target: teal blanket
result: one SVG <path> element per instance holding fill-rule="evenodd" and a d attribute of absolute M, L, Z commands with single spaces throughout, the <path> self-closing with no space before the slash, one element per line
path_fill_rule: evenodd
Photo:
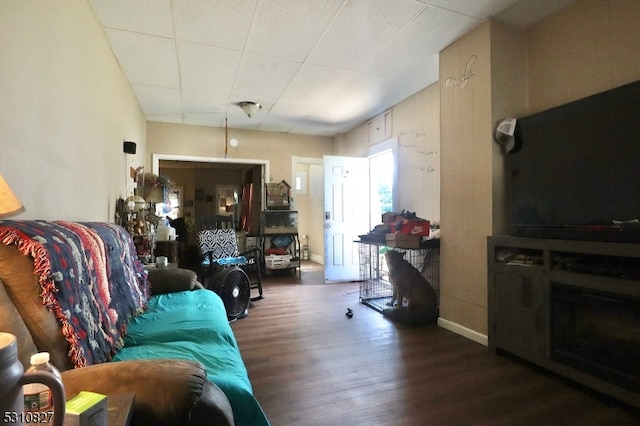
<path fill-rule="evenodd" d="M 224 392 L 231 403 L 235 420 L 237 425 L 270 425 L 261 407 L 253 395 L 252 387 L 234 335 L 228 323 L 225 308 L 219 296 L 210 290 L 197 290 L 157 295 L 150 298 L 147 310 L 129 323 L 124 340 L 124 347 L 114 356 L 113 361 L 173 358 L 199 361 L 206 367 L 208 378 Z"/>

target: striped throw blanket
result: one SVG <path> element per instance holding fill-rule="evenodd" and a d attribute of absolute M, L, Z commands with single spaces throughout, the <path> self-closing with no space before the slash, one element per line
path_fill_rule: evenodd
<path fill-rule="evenodd" d="M 70 356 L 75 366 L 79 367 L 109 361 L 122 346 L 124 334 L 129 320 L 144 310 L 149 296 L 149 286 L 146 273 L 137 258 L 132 239 L 123 228 L 113 224 L 98 222 L 30 221 L 6 221 L 0 221 L 0 242 L 7 245 L 16 244 L 21 253 L 34 258 L 34 269 L 42 289 L 43 304 L 56 315 L 62 325 L 62 332 L 70 346 Z"/>

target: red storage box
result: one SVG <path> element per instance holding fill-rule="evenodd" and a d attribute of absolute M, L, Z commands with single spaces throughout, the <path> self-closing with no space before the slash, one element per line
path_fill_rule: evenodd
<path fill-rule="evenodd" d="M 401 234 L 423 236 L 428 236 L 430 231 L 430 221 L 426 220 L 404 220 L 401 225 L 400 232 Z"/>

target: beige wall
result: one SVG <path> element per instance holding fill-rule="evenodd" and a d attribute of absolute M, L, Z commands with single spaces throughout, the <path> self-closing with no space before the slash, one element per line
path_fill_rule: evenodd
<path fill-rule="evenodd" d="M 491 24 L 486 22 L 457 41 L 440 53 L 440 95 L 441 103 L 440 112 L 442 165 L 441 176 L 441 230 L 442 234 L 440 272 L 440 317 L 485 335 L 487 329 L 486 254 L 486 236 L 492 233 L 492 165 L 493 157 L 491 99 Z"/>
<path fill-rule="evenodd" d="M 51 1 L 23 0 L 0 2 L 0 62 L 0 171 L 27 209 L 17 217 L 26 219 L 113 220 L 115 200 L 133 189 L 125 185 L 128 165 L 140 165 L 145 153 L 146 123 L 135 98 L 108 46 L 103 33 L 86 0 Z M 124 139 L 137 142 L 138 154 L 125 156 L 122 145 Z"/>
<path fill-rule="evenodd" d="M 572 6 L 528 30 L 530 113 L 536 112 L 625 84 L 640 80 L 640 2 L 636 0 L 580 0 Z"/>

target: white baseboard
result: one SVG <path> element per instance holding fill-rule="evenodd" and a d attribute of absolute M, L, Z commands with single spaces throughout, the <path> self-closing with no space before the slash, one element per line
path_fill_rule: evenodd
<path fill-rule="evenodd" d="M 317 263 L 322 264 L 324 264 L 324 258 L 322 255 L 312 254 L 314 253 L 310 254 L 310 260 Z"/>
<path fill-rule="evenodd" d="M 458 334 L 462 336 L 485 346 L 488 346 L 488 336 L 482 334 L 470 329 L 448 320 L 442 318 L 438 318 L 437 324 L 441 327 L 454 333 Z"/>

